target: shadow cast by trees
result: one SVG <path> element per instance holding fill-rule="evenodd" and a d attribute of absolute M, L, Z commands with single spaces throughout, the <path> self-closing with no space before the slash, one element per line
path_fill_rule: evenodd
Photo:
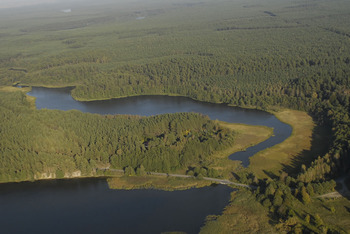
<path fill-rule="evenodd" d="M 265 170 L 262 171 L 266 174 L 266 175 L 272 179 L 277 179 L 280 177 L 275 174 L 269 171 Z"/>
<path fill-rule="evenodd" d="M 344 206 L 348 213 L 349 212 L 350 214 L 350 207 Z"/>
<path fill-rule="evenodd" d="M 328 150 L 330 145 L 331 129 L 325 126 L 316 126 L 313 130 L 312 138 L 311 142 L 311 146 L 310 150 L 304 150 L 292 159 L 291 163 L 287 164 L 281 164 L 283 165 L 283 169 L 282 170 L 290 175 L 297 175 L 300 171 L 302 169 L 302 165 L 306 165 L 306 169 L 318 156 L 322 156 L 327 153 Z"/>
<path fill-rule="evenodd" d="M 336 180 L 337 186 L 336 184 L 335 190 L 341 195 L 349 200 L 350 200 L 350 177 L 349 175 L 347 176 L 341 177 Z M 349 212 L 350 212 L 350 208 L 346 207 L 348 211 Z"/>
<path fill-rule="evenodd" d="M 283 164 L 283 171 L 287 173 L 291 176 L 297 176 L 300 172 L 304 172 L 311 164 L 312 162 L 320 156 L 321 157 L 327 153 L 330 147 L 331 137 L 331 129 L 326 126 L 316 126 L 313 131 L 310 150 L 304 150 L 297 155 L 297 156 L 292 159 L 291 163 L 287 164 Z M 342 196 L 350 200 L 350 177 L 347 176 L 336 179 L 337 185 L 334 189 Z M 264 171 L 266 175 L 270 176 L 272 179 L 274 175 L 270 175 L 271 173 Z M 348 175 L 350 173 L 345 173 Z"/>

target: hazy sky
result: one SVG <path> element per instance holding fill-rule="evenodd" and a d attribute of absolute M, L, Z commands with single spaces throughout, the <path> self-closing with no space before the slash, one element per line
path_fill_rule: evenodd
<path fill-rule="evenodd" d="M 112 3 L 119 2 L 132 2 L 136 0 L 133 0 L 86 0 L 0 0 L 0 9 L 12 8 L 16 7 L 29 6 L 40 4 L 60 3 L 68 4 L 77 3 L 94 3 L 99 4 L 101 1 L 106 2 Z M 138 0 L 141 1 L 143 0 Z"/>
<path fill-rule="evenodd" d="M 59 1 L 57 0 L 0 0 L 0 8 L 8 8 L 24 6 L 39 4 L 46 3 L 53 3 Z"/>

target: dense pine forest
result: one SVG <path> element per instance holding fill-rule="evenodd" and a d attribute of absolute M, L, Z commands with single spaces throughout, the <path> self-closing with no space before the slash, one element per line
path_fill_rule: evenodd
<path fill-rule="evenodd" d="M 1 133 L 0 148 L 1 152 L 0 181 L 4 182 L 9 181 L 31 180 L 48 177 L 58 178 L 69 177 L 77 171 L 84 176 L 96 175 L 96 169 L 108 167 L 123 169 L 129 167 L 135 170 L 140 167 L 147 171 L 169 172 L 178 169 L 186 169 L 191 165 L 201 165 L 200 162 L 205 161 L 215 151 L 224 149 L 234 143 L 234 132 L 222 128 L 216 123 L 201 115 L 188 113 L 168 114 L 151 117 L 112 115 L 102 116 L 95 114 L 86 114 L 76 111 L 33 110 L 23 93 L 21 91 L 7 93 L 1 92 Z"/>
<path fill-rule="evenodd" d="M 93 17 L 88 11 L 92 3 L 77 8 L 69 14 L 58 11 L 68 3 L 53 7 L 45 12 L 43 8 L 27 10 L 15 18 L 8 13 L 1 14 L 2 20 L 0 79 L 1 85 L 12 85 L 18 83 L 28 85 L 61 86 L 77 86 L 72 92 L 73 97 L 79 100 L 89 100 L 147 94 L 179 94 L 203 101 L 218 102 L 247 107 L 266 109 L 277 107 L 285 107 L 307 111 L 313 116 L 318 124 L 328 126 L 332 131 L 332 143 L 328 154 L 323 155 L 301 172 L 299 178 L 305 181 L 309 181 L 327 178 L 346 171 L 348 167 L 349 137 L 349 76 L 350 70 L 349 25 L 346 19 L 349 13 L 348 1 L 337 1 L 337 5 L 327 1 L 303 4 L 294 2 L 255 4 L 250 3 L 210 2 L 194 2 L 190 4 L 181 1 L 177 4 L 163 3 L 152 1 L 131 7 L 128 11 L 121 11 L 116 4 L 109 3 L 96 9 Z M 331 165 L 325 170 L 316 168 L 324 168 L 322 164 Z"/>
<path fill-rule="evenodd" d="M 279 181 L 275 183 L 260 182 L 262 196 L 256 195 L 258 201 L 265 204 L 277 218 L 288 219 L 288 209 L 278 211 L 281 199 L 292 192 L 283 193 L 287 184 L 298 190 L 294 195 L 299 200 L 308 200 L 306 195 L 326 187 L 335 188 L 331 180 L 348 174 L 350 169 L 350 2 L 345 0 L 272 1 L 181 1 L 137 1 L 133 4 L 127 4 L 125 0 L 118 3 L 106 0 L 102 5 L 89 0 L 82 4 L 63 1 L 52 5 L 6 10 L 0 10 L 0 86 L 22 85 L 56 87 L 73 86 L 72 95 L 76 100 L 91 100 L 115 98 L 136 95 L 162 94 L 181 95 L 203 101 L 269 110 L 288 108 L 305 111 L 311 115 L 317 125 L 328 128 L 331 133 L 329 148 L 326 154 L 316 156 L 311 163 L 306 163 L 293 175 L 288 176 L 281 172 Z M 61 177 L 78 169 L 86 174 L 93 173 L 93 168 L 110 164 L 118 169 L 129 166 L 136 168 L 141 166 L 149 170 L 166 172 L 186 167 L 209 156 L 212 151 L 223 149 L 234 142 L 233 133 L 223 129 L 207 118 L 196 114 L 172 114 L 146 118 L 133 116 L 101 116 L 71 111 L 67 112 L 43 110 L 33 110 L 22 92 L 11 93 L 1 92 L 0 106 L 1 110 L 0 146 L 1 158 L 0 177 L 2 181 L 33 179 L 36 172 L 52 172 Z M 279 201 L 274 205 L 273 200 L 277 195 Z M 322 228 L 308 228 L 314 232 Z M 67 14 L 63 9 L 72 9 Z"/>

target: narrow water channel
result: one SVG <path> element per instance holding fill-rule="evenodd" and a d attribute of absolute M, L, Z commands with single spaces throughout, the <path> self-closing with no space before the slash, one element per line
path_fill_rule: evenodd
<path fill-rule="evenodd" d="M 116 99 L 97 101 L 82 102 L 74 100 L 70 93 L 72 88 L 53 88 L 33 87 L 29 95 L 36 97 L 36 107 L 39 109 L 45 108 L 49 109 L 68 110 L 76 109 L 83 112 L 103 114 L 122 114 L 148 116 L 157 115 L 166 113 L 187 112 L 194 112 L 208 115 L 211 119 L 224 121 L 232 123 L 240 123 L 254 125 L 260 125 L 274 128 L 274 135 L 265 141 L 259 144 L 249 148 L 244 151 L 238 152 L 229 156 L 230 159 L 242 161 L 242 165 L 246 167 L 249 165 L 249 158 L 260 151 L 273 146 L 282 142 L 290 136 L 292 131 L 291 126 L 281 122 L 273 115 L 264 111 L 234 107 L 231 107 L 224 104 L 216 104 L 197 101 L 185 97 L 161 96 L 138 96 Z"/>

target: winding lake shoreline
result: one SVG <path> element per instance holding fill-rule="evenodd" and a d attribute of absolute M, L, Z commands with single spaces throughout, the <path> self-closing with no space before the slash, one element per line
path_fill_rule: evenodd
<path fill-rule="evenodd" d="M 231 192 L 235 190 L 224 185 L 202 187 L 179 191 L 166 192 L 158 190 L 146 189 L 125 191 L 125 190 L 110 190 L 104 177 L 96 178 L 79 178 L 40 180 L 33 182 L 9 183 L 0 185 L 0 204 L 2 208 L 0 225 L 4 231 L 21 233 L 27 231 L 38 233 L 46 233 L 54 228 L 58 233 L 67 232 L 71 233 L 82 232 L 112 232 L 116 231 L 124 233 L 158 233 L 168 231 L 184 231 L 188 233 L 198 233 L 208 215 L 220 215 L 229 202 Z M 196 101 L 189 98 L 177 96 L 140 96 L 100 101 L 79 102 L 73 99 L 68 88 L 61 88 L 57 89 L 33 87 L 29 94 L 36 98 L 36 109 L 46 109 L 70 110 L 74 109 L 86 112 L 106 115 L 111 114 L 127 114 L 148 116 L 167 113 L 184 112 L 195 112 L 207 115 L 213 120 L 217 119 L 226 122 L 253 125 L 263 125 L 274 129 L 274 136 L 257 145 L 261 147 L 271 147 L 281 142 L 291 135 L 291 127 L 280 121 L 272 114 L 261 111 L 227 106 L 226 104 L 215 104 Z M 251 147 L 242 153 L 252 153 Z M 249 164 L 249 158 L 243 155 L 245 159 Z M 22 224 L 16 226 L 13 220 Z M 236 161 L 238 156 L 233 154 Z M 138 225 L 134 225 L 137 221 Z"/>
<path fill-rule="evenodd" d="M 71 95 L 71 91 L 74 87 L 56 88 L 32 87 L 32 90 L 27 94 L 36 98 L 36 109 L 55 109 L 67 111 L 75 109 L 83 112 L 100 114 L 104 115 L 113 114 L 135 115 L 148 116 L 168 113 L 185 112 L 194 112 L 203 114 L 209 116 L 210 119 L 223 121 L 231 123 L 239 123 L 251 125 L 260 125 L 269 127 L 274 129 L 273 136 L 266 140 L 243 151 L 237 152 L 228 156 L 232 160 L 237 160 L 241 161 L 244 167 L 249 166 L 249 158 L 258 152 L 278 144 L 282 142 L 290 136 L 292 132 L 292 127 L 276 118 L 273 114 L 259 110 L 229 106 L 223 103 L 219 104 L 198 101 L 187 97 L 179 96 L 150 95 L 138 96 L 134 96 L 101 100 L 79 101 L 75 100 Z"/>

